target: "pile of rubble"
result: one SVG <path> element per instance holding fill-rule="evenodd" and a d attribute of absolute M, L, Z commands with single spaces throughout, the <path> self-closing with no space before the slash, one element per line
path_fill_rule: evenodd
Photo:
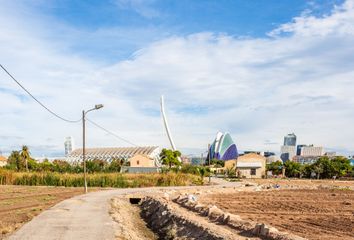
<path fill-rule="evenodd" d="M 196 195 L 188 195 L 181 195 L 174 199 L 173 201 L 181 206 L 199 214 L 218 224 L 221 224 L 237 230 L 250 233 L 253 235 L 258 236 L 262 238 L 278 240 L 303 240 L 304 238 L 291 234 L 284 232 L 279 232 L 276 228 L 270 227 L 262 223 L 258 223 L 250 221 L 243 220 L 240 216 L 228 213 L 223 211 L 213 204 L 208 206 L 198 203 Z"/>

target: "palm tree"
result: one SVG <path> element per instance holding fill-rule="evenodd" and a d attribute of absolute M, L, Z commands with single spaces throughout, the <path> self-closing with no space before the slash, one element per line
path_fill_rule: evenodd
<path fill-rule="evenodd" d="M 28 168 L 28 160 L 30 157 L 30 153 L 28 147 L 29 146 L 23 145 L 22 148 L 21 155 L 20 153 L 21 157 L 25 160 L 26 171 L 28 172 L 29 171 Z"/>

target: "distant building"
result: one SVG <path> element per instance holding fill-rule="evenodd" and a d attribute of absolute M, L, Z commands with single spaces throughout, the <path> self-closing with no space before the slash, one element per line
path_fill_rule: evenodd
<path fill-rule="evenodd" d="M 336 156 L 336 152 L 325 152 L 325 154 L 323 155 L 330 157 L 335 157 Z"/>
<path fill-rule="evenodd" d="M 242 178 L 261 178 L 265 176 L 266 166 L 266 159 L 265 157 L 258 154 L 253 153 L 247 154 L 246 154 L 237 158 L 236 163 L 236 175 Z M 228 162 L 228 165 L 232 164 L 231 160 L 229 164 Z"/>
<path fill-rule="evenodd" d="M 73 137 L 69 136 L 70 137 L 66 137 L 64 142 L 65 152 L 65 156 L 68 156 L 74 149 L 74 141 Z"/>
<path fill-rule="evenodd" d="M 287 146 L 296 146 L 296 135 L 293 133 L 289 134 L 287 134 L 284 138 L 284 144 L 282 145 Z"/>
<path fill-rule="evenodd" d="M 191 165 L 202 165 L 206 163 L 206 159 L 205 158 L 201 156 L 202 157 L 197 157 L 195 156 L 191 158 Z"/>
<path fill-rule="evenodd" d="M 323 147 L 315 147 L 312 145 L 308 146 L 303 146 L 301 149 L 300 157 L 301 156 L 323 156 L 324 152 L 324 151 Z"/>
<path fill-rule="evenodd" d="M 257 154 L 262 155 L 260 151 L 256 151 L 249 150 L 245 151 L 241 154 L 244 155 L 248 154 L 253 153 Z"/>
<path fill-rule="evenodd" d="M 185 164 L 191 164 L 191 158 L 187 157 L 189 156 L 182 155 L 181 158 L 182 163 Z"/>
<path fill-rule="evenodd" d="M 105 148 L 85 148 L 85 154 L 86 160 L 94 160 L 98 159 L 110 162 L 117 159 L 129 162 L 129 159 L 137 155 L 141 155 L 146 156 L 151 159 L 153 159 L 154 163 L 157 168 L 161 166 L 159 154 L 160 154 L 160 148 L 156 146 L 149 146 L 147 147 L 127 147 Z M 82 149 L 76 149 L 69 154 L 66 159 L 72 163 L 76 163 L 82 161 Z"/>
<path fill-rule="evenodd" d="M 7 158 L 3 156 L 0 155 L 0 167 L 5 167 L 3 166 L 7 165 Z"/>
<path fill-rule="evenodd" d="M 129 159 L 130 167 L 156 167 L 154 159 L 153 159 L 146 155 L 137 154 Z"/>
<path fill-rule="evenodd" d="M 276 154 L 273 152 L 265 151 L 265 153 L 264 151 L 262 155 L 261 153 L 262 156 L 267 157 L 273 156 Z"/>
<path fill-rule="evenodd" d="M 308 145 L 301 144 L 299 145 L 297 145 L 296 155 L 299 156 L 301 155 L 301 148 L 306 146 Z"/>
<path fill-rule="evenodd" d="M 266 163 L 268 164 L 279 161 L 282 162 L 282 160 L 279 156 L 273 155 L 266 157 Z"/>
<path fill-rule="evenodd" d="M 229 133 L 224 133 L 218 132 L 214 141 L 211 145 L 209 150 L 207 159 L 211 159 L 226 160 L 235 159 L 238 157 L 238 153 L 236 145 L 233 141 Z"/>
<path fill-rule="evenodd" d="M 291 159 L 295 162 L 302 164 L 312 164 L 316 162 L 320 157 L 321 156 L 296 156 Z"/>
<path fill-rule="evenodd" d="M 280 157 L 283 162 L 285 162 L 292 159 L 296 154 L 295 150 L 295 146 L 281 146 L 280 155 L 281 153 Z"/>

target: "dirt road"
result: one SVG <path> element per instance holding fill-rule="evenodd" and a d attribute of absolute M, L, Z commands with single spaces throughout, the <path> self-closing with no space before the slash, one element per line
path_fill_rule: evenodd
<path fill-rule="evenodd" d="M 83 239 L 87 240 L 100 239 L 105 239 L 110 240 L 115 239 L 115 233 L 116 223 L 109 214 L 110 204 L 110 200 L 115 196 L 133 193 L 150 193 L 163 190 L 196 188 L 208 188 L 208 186 L 203 187 L 177 187 L 155 188 L 125 189 L 104 190 L 97 192 L 93 192 L 66 200 L 43 212 L 8 238 L 12 240 L 20 240 L 31 239 L 35 240 L 68 239 Z M 239 186 L 241 183 L 234 183 L 235 186 Z M 217 186 L 222 188 L 222 185 Z"/>

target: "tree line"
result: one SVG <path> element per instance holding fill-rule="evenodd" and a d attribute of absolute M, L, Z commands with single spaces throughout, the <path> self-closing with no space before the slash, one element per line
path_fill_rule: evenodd
<path fill-rule="evenodd" d="M 31 157 L 29 149 L 27 146 L 23 146 L 20 151 L 12 151 L 7 161 L 6 169 L 12 170 L 20 172 L 26 171 L 37 172 L 48 172 L 71 173 L 83 173 L 83 163 L 71 164 L 64 160 L 58 160 L 50 161 L 46 158 L 44 161 L 40 162 Z M 98 159 L 86 161 L 87 173 L 109 172 L 120 172 L 122 166 L 127 165 L 127 163 L 122 159 L 114 159 L 110 162 Z"/>
<path fill-rule="evenodd" d="M 285 168 L 285 177 L 311 178 L 324 179 L 328 178 L 345 177 L 354 177 L 354 169 L 352 165 L 351 167 L 350 161 L 347 157 L 337 156 L 333 158 L 329 158 L 328 156 L 322 156 L 317 161 L 312 164 L 301 164 L 296 162 L 290 161 L 283 163 L 279 161 L 271 163 L 266 165 L 267 171 L 271 171 L 273 175 L 278 175 L 282 174 L 283 168 Z"/>

